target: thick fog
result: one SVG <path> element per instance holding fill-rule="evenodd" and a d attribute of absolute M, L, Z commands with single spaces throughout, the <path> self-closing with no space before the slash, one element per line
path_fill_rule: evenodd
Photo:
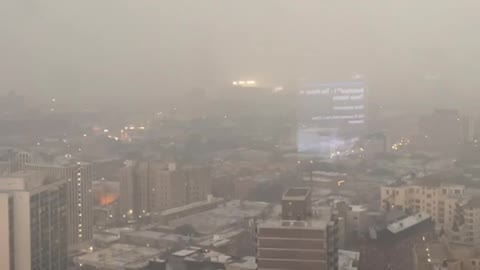
<path fill-rule="evenodd" d="M 467 107 L 478 102 L 480 42 L 478 34 L 480 2 L 463 0 L 420 1 L 286 0 L 252 0 L 238 1 L 216 0 L 100 0 L 71 1 L 49 0 L 0 0 L 0 91 L 13 90 L 39 98 L 52 95 L 81 104 L 93 103 L 98 104 L 107 100 L 123 103 L 129 100 L 140 101 L 174 95 L 184 89 L 217 87 L 238 78 L 254 78 L 265 83 L 278 85 L 304 79 L 319 81 L 343 80 L 357 72 L 365 75 L 375 99 L 394 104 L 393 99 L 421 105 L 450 92 L 460 94 Z M 430 85 L 426 79 L 435 78 L 442 81 L 442 89 Z"/>

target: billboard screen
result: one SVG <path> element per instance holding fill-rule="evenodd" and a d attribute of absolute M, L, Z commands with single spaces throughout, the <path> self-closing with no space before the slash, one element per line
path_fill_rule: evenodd
<path fill-rule="evenodd" d="M 297 142 L 298 151 L 302 153 L 312 154 L 319 157 L 333 157 L 339 155 L 347 154 L 355 145 L 359 138 L 366 131 L 367 97 L 367 89 L 365 83 L 360 81 L 355 82 L 323 83 L 306 84 L 302 85 L 297 96 L 298 100 L 297 121 L 298 119 Z"/>

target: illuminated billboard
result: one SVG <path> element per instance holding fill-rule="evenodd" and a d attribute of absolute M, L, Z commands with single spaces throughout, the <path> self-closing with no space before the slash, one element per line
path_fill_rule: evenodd
<path fill-rule="evenodd" d="M 365 83 L 360 81 L 352 82 L 303 84 L 300 89 L 297 96 L 298 100 L 297 118 L 298 122 L 297 139 L 298 152 L 310 154 L 320 157 L 334 157 L 348 154 L 353 148 L 358 140 L 366 131 L 367 97 L 367 89 Z"/>

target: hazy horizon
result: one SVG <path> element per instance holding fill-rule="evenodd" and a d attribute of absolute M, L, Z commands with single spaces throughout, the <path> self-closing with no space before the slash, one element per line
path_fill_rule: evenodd
<path fill-rule="evenodd" d="M 391 3 L 368 1 L 301 1 L 272 0 L 254 1 L 135 1 L 117 0 L 68 2 L 55 0 L 39 1 L 1 0 L 0 5 L 0 37 L 0 71 L 3 75 L 0 81 L 0 92 L 13 90 L 34 97 L 54 96 L 86 104 L 94 100 L 110 100 L 121 103 L 132 101 L 142 102 L 156 98 L 165 98 L 190 89 L 217 87 L 239 78 L 252 78 L 273 85 L 286 83 L 301 79 L 328 81 L 348 79 L 354 73 L 365 74 L 374 98 L 388 103 L 394 98 L 403 103 L 421 104 L 432 99 L 436 88 L 426 91 L 422 81 L 425 75 L 439 75 L 442 79 L 444 88 L 452 93 L 468 107 L 480 100 L 477 89 L 480 85 L 477 75 L 480 67 L 474 60 L 480 55 L 480 40 L 475 32 L 480 23 L 477 13 L 480 3 L 473 1 L 404 1 Z"/>

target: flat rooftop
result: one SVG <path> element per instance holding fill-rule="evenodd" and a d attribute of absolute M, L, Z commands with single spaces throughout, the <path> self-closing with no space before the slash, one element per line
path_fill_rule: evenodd
<path fill-rule="evenodd" d="M 281 228 L 287 229 L 297 228 L 299 229 L 303 228 L 308 229 L 324 229 L 329 225 L 330 221 L 322 219 L 313 219 L 305 221 L 303 220 L 301 221 L 273 219 L 269 219 L 259 223 L 259 228 Z"/>
<path fill-rule="evenodd" d="M 180 257 L 185 257 L 196 253 L 200 251 L 202 249 L 198 247 L 190 247 L 176 252 L 171 255 L 175 256 Z"/>
<path fill-rule="evenodd" d="M 131 237 L 145 238 L 152 239 L 163 239 L 166 235 L 166 233 L 158 232 L 154 231 L 140 230 L 140 231 L 127 232 L 123 234 Z"/>
<path fill-rule="evenodd" d="M 173 220 L 169 225 L 174 227 L 178 227 L 187 224 L 191 225 L 196 231 L 204 235 L 213 234 L 239 224 L 239 223 L 243 222 L 248 218 L 258 217 L 267 210 L 270 204 L 263 202 L 256 202 L 235 200 L 230 202 L 220 203 L 216 208 L 192 215 Z"/>
<path fill-rule="evenodd" d="M 425 213 L 417 213 L 419 214 L 412 215 L 395 222 L 387 226 L 387 229 L 394 234 L 399 233 L 425 221 L 431 218 L 431 216 Z"/>
<path fill-rule="evenodd" d="M 197 252 L 187 256 L 185 260 L 193 262 L 209 262 L 225 264 L 231 261 L 231 256 L 218 252 L 210 250 L 207 251 L 209 252 Z"/>
<path fill-rule="evenodd" d="M 308 196 L 309 193 L 310 195 L 311 189 L 309 188 L 290 188 L 284 193 L 283 198 L 284 199 L 302 199 Z"/>
<path fill-rule="evenodd" d="M 76 257 L 74 260 L 77 264 L 87 265 L 102 269 L 114 270 L 123 269 L 127 267 L 134 268 L 139 268 L 147 266 L 150 260 L 159 256 L 162 252 L 161 250 L 145 247 L 122 244 L 114 244 L 108 248 Z"/>

